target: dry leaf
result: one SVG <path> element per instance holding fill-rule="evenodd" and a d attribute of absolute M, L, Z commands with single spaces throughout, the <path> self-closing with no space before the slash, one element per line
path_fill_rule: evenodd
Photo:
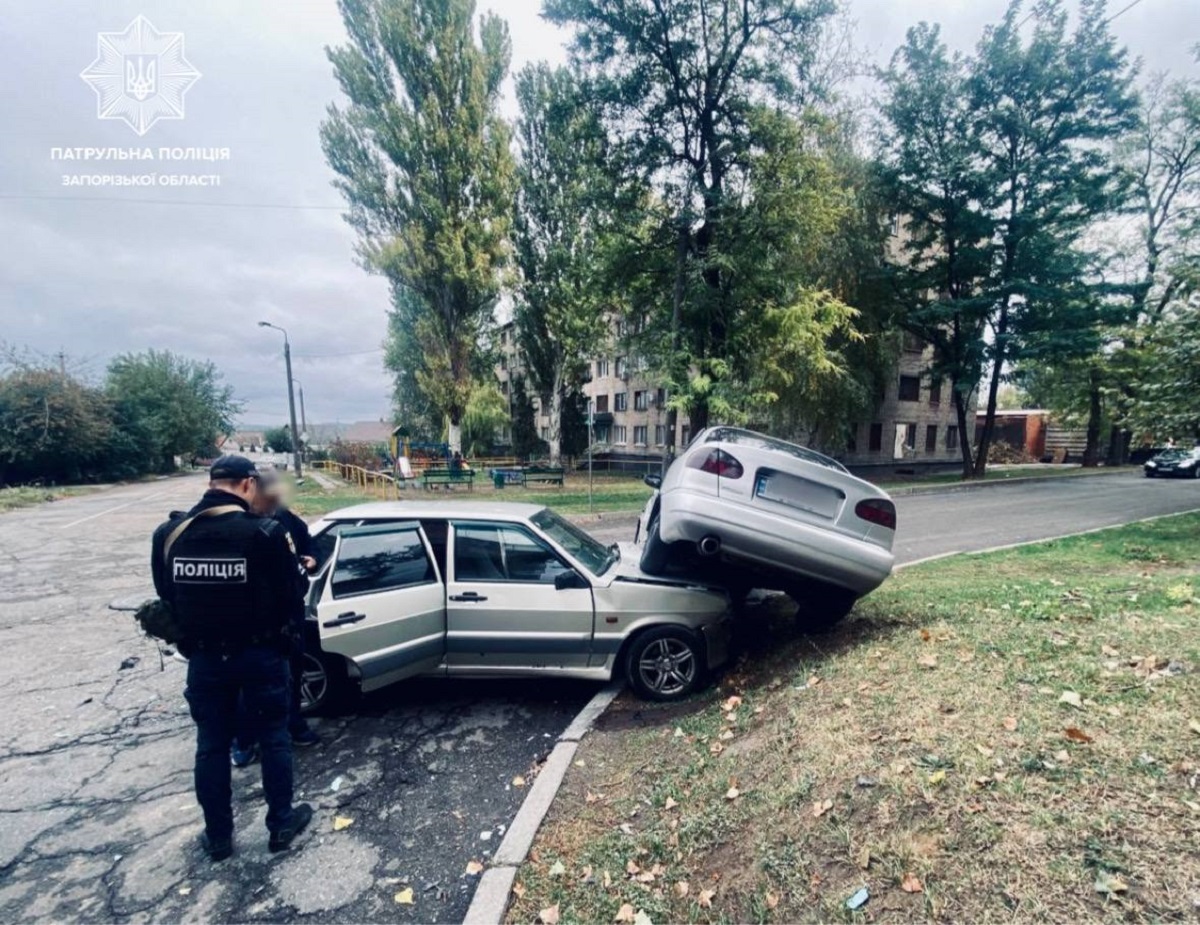
<path fill-rule="evenodd" d="M 725 795 L 726 799 L 731 801 L 737 799 L 740 795 L 739 789 L 735 786 L 731 786 L 727 791 Z"/>
<path fill-rule="evenodd" d="M 973 784 L 975 787 L 981 789 L 991 785 L 993 782 L 993 778 L 988 776 L 980 776 L 974 779 Z"/>
<path fill-rule="evenodd" d="M 864 870 L 869 869 L 871 858 L 871 854 L 869 848 L 865 846 L 859 852 L 856 859 L 858 867 Z"/>
<path fill-rule="evenodd" d="M 923 641 L 928 642 L 932 639 L 931 633 L 926 629 L 920 629 L 920 636 Z"/>
<path fill-rule="evenodd" d="M 1093 738 L 1081 730 L 1075 727 L 1067 727 L 1064 731 L 1066 737 L 1072 741 L 1083 744 L 1087 744 L 1092 742 Z"/>
<path fill-rule="evenodd" d="M 556 860 L 549 870 L 549 877 L 558 877 L 563 876 L 566 872 L 565 866 L 561 860 Z"/>
<path fill-rule="evenodd" d="M 689 881 L 679 881 L 674 884 L 673 891 L 678 898 L 686 898 L 689 892 Z"/>
<path fill-rule="evenodd" d="M 825 814 L 829 810 L 833 807 L 833 801 L 830 799 L 825 799 L 827 800 L 814 802 L 812 810 L 814 818 L 818 818 Z"/>
<path fill-rule="evenodd" d="M 394 894 L 394 900 L 395 904 L 410 905 L 414 904 L 413 890 L 411 886 L 406 888 Z"/>
<path fill-rule="evenodd" d="M 474 875 L 482 873 L 484 869 L 484 865 L 476 860 L 472 860 L 467 863 L 465 871 L 466 875 Z"/>
<path fill-rule="evenodd" d="M 524 776 L 515 776 L 512 781 L 512 786 L 519 788 L 525 787 L 526 782 Z"/>
<path fill-rule="evenodd" d="M 1189 722 L 1189 729 L 1194 733 L 1200 735 L 1200 721 L 1193 720 Z"/>
<path fill-rule="evenodd" d="M 900 886 L 903 891 L 907 893 L 919 893 L 923 892 L 923 885 L 916 875 L 912 872 L 907 872 L 902 879 Z"/>
<path fill-rule="evenodd" d="M 527 889 L 519 882 L 515 882 L 512 887 L 512 894 L 518 898 L 516 899 L 523 899 Z"/>
<path fill-rule="evenodd" d="M 702 890 L 699 894 L 697 899 L 698 905 L 702 908 L 711 908 L 713 899 L 715 896 L 715 890 Z"/>
<path fill-rule="evenodd" d="M 1104 644 L 1101 648 L 1101 653 L 1105 656 L 1110 658 L 1119 656 L 1119 651 L 1111 646 Z"/>
<path fill-rule="evenodd" d="M 542 925 L 558 925 L 560 919 L 559 906 L 556 904 L 540 911 L 538 918 Z"/>
<path fill-rule="evenodd" d="M 1118 875 L 1105 871 L 1101 871 L 1098 876 L 1094 886 L 1096 892 L 1111 895 L 1127 892 L 1128 886 Z"/>
<path fill-rule="evenodd" d="M 985 757 L 991 757 L 994 753 L 994 749 L 981 745 L 977 744 L 975 747 L 978 752 Z"/>
<path fill-rule="evenodd" d="M 178 895 L 182 896 L 186 896 L 190 895 L 191 891 L 191 887 L 183 886 L 178 889 Z"/>
<path fill-rule="evenodd" d="M 922 655 L 917 661 L 919 666 L 931 669 L 937 667 L 937 656 L 931 653 L 931 654 Z"/>
<path fill-rule="evenodd" d="M 609 889 L 612 885 L 612 879 L 610 873 L 606 870 L 605 870 L 602 877 L 602 885 L 604 889 Z"/>
<path fill-rule="evenodd" d="M 589 791 L 585 793 L 585 803 L 590 804 L 597 802 L 602 797 Z"/>
<path fill-rule="evenodd" d="M 778 906 L 780 899 L 777 893 L 769 892 L 765 896 L 765 901 L 768 908 L 773 910 Z"/>
<path fill-rule="evenodd" d="M 664 804 L 664 810 L 670 810 L 677 807 L 679 804 L 672 797 L 668 796 Z"/>
<path fill-rule="evenodd" d="M 945 770 L 940 769 L 929 775 L 928 780 L 929 783 L 935 785 L 939 784 L 945 780 L 946 774 Z"/>
<path fill-rule="evenodd" d="M 614 920 L 617 923 L 621 923 L 631 925 L 634 921 L 635 913 L 632 905 L 628 903 L 622 904 Z"/>
<path fill-rule="evenodd" d="M 725 712 L 730 712 L 742 704 L 742 698 L 737 695 L 732 695 L 723 702 L 721 708 Z"/>
<path fill-rule="evenodd" d="M 333 831 L 340 831 L 352 825 L 354 821 L 353 818 L 337 816 L 333 821 Z"/>
<path fill-rule="evenodd" d="M 1078 709 L 1082 709 L 1083 707 L 1081 696 L 1077 692 L 1071 691 L 1064 691 L 1061 695 L 1058 702 L 1063 703 Z"/>
<path fill-rule="evenodd" d="M 652 920 L 648 914 L 642 910 L 639 909 L 634 918 L 634 925 L 653 925 Z"/>
<path fill-rule="evenodd" d="M 815 687 L 821 683 L 821 678 L 817 676 L 811 676 L 807 682 L 807 687 L 811 688 Z"/>
<path fill-rule="evenodd" d="M 719 741 L 712 744 L 709 749 L 710 753 L 715 756 L 720 755 L 726 747 Z"/>
<path fill-rule="evenodd" d="M 640 866 L 634 860 L 630 859 L 625 866 L 626 873 L 630 875 L 637 875 L 641 870 Z"/>
<path fill-rule="evenodd" d="M 675 727 L 673 735 L 674 738 L 684 738 L 685 734 L 681 727 Z"/>
<path fill-rule="evenodd" d="M 1003 721 L 1003 726 L 1006 730 L 1011 732 L 1017 730 L 1018 722 L 1016 718 L 1012 716 L 1006 716 Z"/>
<path fill-rule="evenodd" d="M 722 741 L 727 741 L 732 739 L 735 737 L 735 733 L 731 730 L 727 729 L 720 734 L 718 738 Z"/>

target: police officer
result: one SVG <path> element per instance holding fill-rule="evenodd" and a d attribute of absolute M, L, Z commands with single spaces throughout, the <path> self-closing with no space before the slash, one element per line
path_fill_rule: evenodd
<path fill-rule="evenodd" d="M 195 790 L 205 818 L 204 847 L 213 862 L 227 859 L 233 852 L 230 746 L 235 734 L 239 697 L 254 718 L 262 751 L 262 781 L 268 809 L 269 851 L 285 851 L 312 819 L 313 807 L 304 803 L 293 806 L 292 746 L 288 733 L 290 675 L 287 631 L 303 586 L 286 532 L 276 521 L 253 514 L 259 474 L 251 460 L 228 454 L 211 465 L 209 489 L 184 520 L 171 520 L 159 527 L 152 541 L 152 568 L 158 596 L 171 604 L 185 632 L 178 649 L 189 659 L 186 697 L 197 728 Z"/>

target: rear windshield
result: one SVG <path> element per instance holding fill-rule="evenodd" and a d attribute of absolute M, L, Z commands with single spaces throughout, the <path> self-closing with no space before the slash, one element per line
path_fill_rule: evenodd
<path fill-rule="evenodd" d="M 705 443 L 736 444 L 783 453 L 808 462 L 842 472 L 848 472 L 843 465 L 831 458 L 810 449 L 772 437 L 739 428 L 717 427 L 710 430 L 705 438 Z"/>

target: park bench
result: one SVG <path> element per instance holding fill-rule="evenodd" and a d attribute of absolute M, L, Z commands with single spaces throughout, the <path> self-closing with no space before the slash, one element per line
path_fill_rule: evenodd
<path fill-rule="evenodd" d="M 522 484 L 527 487 L 531 483 L 556 484 L 560 486 L 564 485 L 565 467 L 549 467 L 535 466 L 522 470 Z"/>
<path fill-rule="evenodd" d="M 466 469 L 456 471 L 448 469 L 427 469 L 421 476 L 420 481 L 423 488 L 428 489 L 434 486 L 452 486 L 465 484 L 469 490 L 473 490 L 473 481 L 476 473 L 472 470 Z"/>

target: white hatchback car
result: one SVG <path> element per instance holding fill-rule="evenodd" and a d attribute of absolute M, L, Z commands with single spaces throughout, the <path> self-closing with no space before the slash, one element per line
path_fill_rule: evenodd
<path fill-rule="evenodd" d="M 839 462 L 804 447 L 740 428 L 720 426 L 702 430 L 672 463 L 644 509 L 638 535 L 644 538 L 640 560 L 643 571 L 652 574 L 702 574 L 723 582 L 734 591 L 762 588 L 783 590 L 798 602 L 804 623 L 814 629 L 833 624 L 851 610 L 856 600 L 879 586 L 892 571 L 897 510 L 887 493 L 849 473 Z"/>
<path fill-rule="evenodd" d="M 533 504 L 404 501 L 359 505 L 328 514 L 312 528 L 320 565 L 309 593 L 309 626 L 303 696 L 307 709 L 318 709 L 333 699 L 340 681 L 353 680 L 366 692 L 415 675 L 503 676 L 551 676 L 601 680 L 624 676 L 639 695 L 656 701 L 686 698 L 728 655 L 730 602 L 726 591 L 693 580 L 652 577 L 638 569 L 634 547 L 605 546 L 549 509 Z"/>

